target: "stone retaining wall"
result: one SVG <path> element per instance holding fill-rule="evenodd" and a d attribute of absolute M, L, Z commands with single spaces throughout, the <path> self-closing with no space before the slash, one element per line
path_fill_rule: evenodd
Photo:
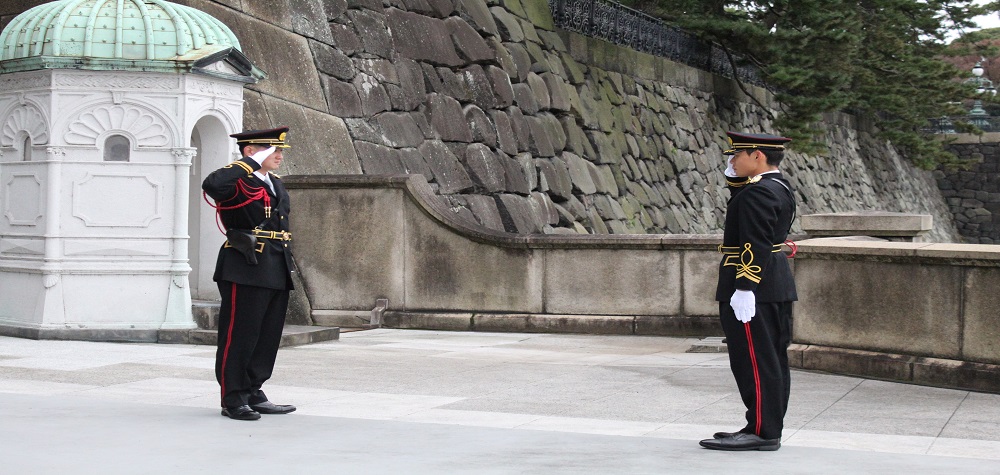
<path fill-rule="evenodd" d="M 175 0 L 218 17 L 236 32 L 248 57 L 269 74 L 269 79 L 250 87 L 246 94 L 245 127 L 259 128 L 281 123 L 291 125 L 294 147 L 286 156 L 285 175 L 419 173 L 425 176 L 443 204 L 460 219 L 491 229 L 519 233 L 719 233 L 726 199 L 721 174 L 725 130 L 771 131 L 770 116 L 778 110 L 771 96 L 757 87 L 743 92 L 735 82 L 673 62 L 554 28 L 546 0 L 283 0 L 276 2 L 229 0 Z M 929 173 L 919 171 L 848 116 L 838 115 L 827 119 L 829 153 L 818 157 L 790 153 L 784 169 L 799 193 L 800 214 L 876 210 L 934 215 L 935 228 L 926 239 L 941 241 L 958 239 L 950 214 Z M 0 23 L 43 0 L 21 0 L 0 4 Z"/>
<path fill-rule="evenodd" d="M 981 136 L 959 136 L 955 143 L 951 144 L 947 147 L 961 159 L 972 162 L 967 169 L 952 169 L 941 167 L 934 174 L 941 192 L 953 216 L 962 241 L 967 243 L 994 244 L 1000 243 L 1000 133 L 992 133 Z"/>

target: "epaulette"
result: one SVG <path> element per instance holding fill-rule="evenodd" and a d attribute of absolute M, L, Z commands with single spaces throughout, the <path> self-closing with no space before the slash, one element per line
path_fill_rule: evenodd
<path fill-rule="evenodd" d="M 242 161 L 235 161 L 225 166 L 224 168 L 232 168 L 233 165 L 239 166 L 245 170 L 249 176 L 254 173 L 252 167 L 248 164 Z"/>

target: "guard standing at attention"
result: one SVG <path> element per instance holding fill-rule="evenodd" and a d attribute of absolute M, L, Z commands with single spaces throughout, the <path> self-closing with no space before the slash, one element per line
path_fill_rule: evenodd
<path fill-rule="evenodd" d="M 289 148 L 287 141 L 288 126 L 273 129 L 248 131 L 231 135 L 237 142 L 242 158 L 210 174 L 204 181 L 202 187 L 206 195 L 212 198 L 227 239 L 220 250 L 213 279 L 217 282 L 222 297 L 218 330 L 218 341 L 215 370 L 221 389 L 222 415 L 236 420 L 257 420 L 264 414 L 286 414 L 295 410 L 294 406 L 272 404 L 261 389 L 272 373 L 286 315 L 294 268 L 290 246 L 289 217 L 290 208 L 289 197 L 279 177 L 273 173 L 283 161 L 282 149 Z"/>
<path fill-rule="evenodd" d="M 717 432 L 713 438 L 700 441 L 702 447 L 720 450 L 779 450 L 790 390 L 790 374 L 786 349 L 791 343 L 792 307 L 798 296 L 787 257 L 780 249 L 790 230 L 796 209 L 792 187 L 777 169 L 783 158 L 785 145 L 792 139 L 772 135 L 728 132 L 730 149 L 723 152 L 729 156 L 726 178 L 731 194 L 727 209 L 716 296 L 728 348 L 731 368 L 746 409 L 746 426 L 736 432 Z"/>

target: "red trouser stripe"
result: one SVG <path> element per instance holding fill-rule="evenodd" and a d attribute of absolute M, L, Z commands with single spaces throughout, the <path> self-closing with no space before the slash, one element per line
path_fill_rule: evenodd
<path fill-rule="evenodd" d="M 762 411 L 761 406 L 761 387 L 758 367 L 751 334 L 750 323 L 746 322 L 744 324 L 748 342 L 748 346 L 752 365 L 755 383 L 756 397 L 755 407 L 756 413 L 756 423 L 755 434 L 760 436 Z"/>
<path fill-rule="evenodd" d="M 228 326 L 226 343 L 224 351 L 220 377 L 221 395 L 223 399 L 226 392 L 225 376 L 226 372 L 226 364 L 229 350 L 232 340 L 232 334 L 235 321 L 236 305 L 236 294 L 237 286 L 233 282 L 232 287 L 230 320 Z"/>

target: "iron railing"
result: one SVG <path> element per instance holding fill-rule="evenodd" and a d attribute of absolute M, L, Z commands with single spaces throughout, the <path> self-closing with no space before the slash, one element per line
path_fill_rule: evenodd
<path fill-rule="evenodd" d="M 764 85 L 757 67 L 741 61 L 741 57 L 735 56 L 732 63 L 722 46 L 698 39 L 695 35 L 668 24 L 662 20 L 610 0 L 548 0 L 555 24 L 559 28 L 598 38 L 642 52 L 658 56 L 716 74 L 756 85 Z M 733 62 L 738 65 L 734 71 Z"/>
<path fill-rule="evenodd" d="M 971 118 L 968 116 L 958 116 L 954 117 L 944 117 L 929 119 L 929 125 L 924 132 L 938 134 L 953 134 L 961 132 L 955 125 L 958 122 L 964 122 L 975 126 L 984 132 L 1000 132 L 1000 117 L 996 116 L 986 116 Z"/>

